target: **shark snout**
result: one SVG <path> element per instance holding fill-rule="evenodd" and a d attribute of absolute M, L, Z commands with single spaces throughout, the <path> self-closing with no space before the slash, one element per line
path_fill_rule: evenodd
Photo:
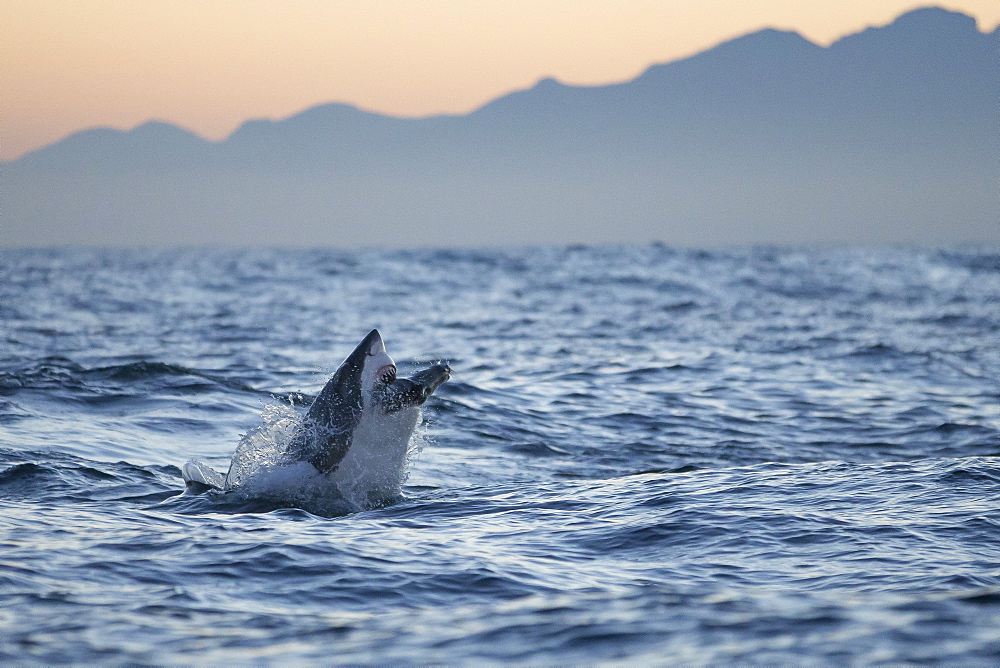
<path fill-rule="evenodd" d="M 373 329 L 365 338 L 361 345 L 369 356 L 373 356 L 381 353 L 385 353 L 386 349 L 382 337 L 377 329 Z"/>

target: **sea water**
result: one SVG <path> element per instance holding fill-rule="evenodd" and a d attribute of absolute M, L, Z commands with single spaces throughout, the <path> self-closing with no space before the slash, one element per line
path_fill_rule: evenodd
<path fill-rule="evenodd" d="M 997 664 L 1000 658 L 1000 257 L 995 248 L 903 249 L 825 248 L 682 250 L 655 245 L 484 250 L 0 250 L 0 662 L 19 663 L 879 663 Z M 292 425 L 339 363 L 372 327 L 379 327 L 402 375 L 440 359 L 455 373 L 426 404 L 401 499 L 390 505 L 353 512 L 277 502 L 265 495 L 184 495 L 179 465 L 198 458 L 225 472 L 241 438 L 264 439 Z"/>

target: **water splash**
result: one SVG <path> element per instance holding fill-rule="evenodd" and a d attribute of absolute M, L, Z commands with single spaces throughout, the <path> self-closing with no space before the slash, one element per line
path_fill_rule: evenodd
<path fill-rule="evenodd" d="M 247 500 L 261 500 L 297 507 L 319 515 L 332 516 L 389 505 L 401 497 L 403 485 L 408 477 L 409 464 L 427 444 L 425 428 L 421 425 L 414 431 L 402 460 L 385 456 L 377 450 L 368 450 L 346 461 L 336 476 L 319 473 L 309 462 L 291 459 L 288 447 L 303 427 L 301 414 L 287 403 L 266 404 L 262 413 L 262 424 L 245 434 L 235 451 L 226 480 L 225 491 Z"/>
<path fill-rule="evenodd" d="M 301 416 L 292 406 L 284 404 L 266 404 L 261 415 L 263 422 L 243 436 L 233 456 L 226 479 L 226 491 L 234 491 L 251 485 L 264 472 L 286 463 L 286 452 L 289 444 L 301 427 Z"/>

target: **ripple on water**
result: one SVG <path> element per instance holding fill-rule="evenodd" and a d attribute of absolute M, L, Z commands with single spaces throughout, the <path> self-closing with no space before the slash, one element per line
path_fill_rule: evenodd
<path fill-rule="evenodd" d="M 998 404 L 1000 271 L 994 250 L 822 249 L 679 250 L 656 246 L 485 250 L 0 250 L 0 661 L 11 663 L 373 663 L 994 663 L 1000 622 L 1000 489 Z M 341 358 L 375 325 L 401 368 L 446 359 L 456 375 L 433 397 L 402 500 L 388 507 L 332 517 L 260 498 L 183 494 L 177 466 L 194 457 L 225 471 L 238 442 L 277 406 L 292 413 L 308 403 Z"/>

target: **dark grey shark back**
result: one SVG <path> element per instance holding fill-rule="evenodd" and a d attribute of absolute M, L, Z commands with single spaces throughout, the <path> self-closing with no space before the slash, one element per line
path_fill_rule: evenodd
<path fill-rule="evenodd" d="M 322 390 L 310 408 L 303 421 L 302 429 L 290 445 L 289 450 L 297 459 L 310 461 L 321 473 L 334 470 L 349 450 L 353 432 L 361 418 L 363 407 L 361 380 L 366 355 L 375 339 L 380 336 L 377 330 L 372 330 L 345 360 Z"/>

